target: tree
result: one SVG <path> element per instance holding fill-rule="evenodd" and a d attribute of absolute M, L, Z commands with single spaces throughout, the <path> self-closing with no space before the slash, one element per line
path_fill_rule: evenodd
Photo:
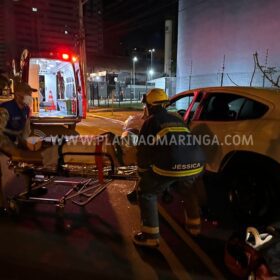
<path fill-rule="evenodd" d="M 279 85 L 280 79 L 280 75 L 278 75 L 277 79 L 276 77 L 276 81 L 273 77 L 278 71 L 277 72 L 276 67 L 264 67 L 260 65 L 258 57 L 258 53 L 257 52 L 253 54 L 255 66 L 255 68 L 257 67 L 262 73 L 264 78 L 268 80 L 273 86 L 280 88 L 280 83 Z M 252 78 L 253 80 L 253 78 L 255 71 L 254 72 Z"/>

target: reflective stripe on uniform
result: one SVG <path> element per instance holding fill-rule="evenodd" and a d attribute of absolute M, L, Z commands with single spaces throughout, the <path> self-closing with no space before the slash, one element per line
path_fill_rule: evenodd
<path fill-rule="evenodd" d="M 186 221 L 186 224 L 189 225 L 200 225 L 201 223 L 201 219 L 199 218 L 190 218 L 188 217 Z"/>
<path fill-rule="evenodd" d="M 156 136 L 159 138 L 163 137 L 164 136 L 168 133 L 173 132 L 188 132 L 188 133 L 190 132 L 188 128 L 184 127 L 169 127 L 165 128 L 159 131 Z"/>
<path fill-rule="evenodd" d="M 192 219 L 191 218 L 187 218 L 185 226 L 187 231 L 191 234 L 193 235 L 197 235 L 200 234 L 201 230 L 201 220 L 200 218 L 196 218 Z"/>
<path fill-rule="evenodd" d="M 143 226 L 142 225 L 141 230 L 143 233 L 154 234 L 159 234 L 159 227 L 153 227 Z"/>
<path fill-rule="evenodd" d="M 158 174 L 163 176 L 176 177 L 180 177 L 196 175 L 202 172 L 203 171 L 203 167 L 198 168 L 190 170 L 178 171 L 170 171 L 159 168 L 154 165 L 153 164 L 152 169 L 153 171 Z"/>

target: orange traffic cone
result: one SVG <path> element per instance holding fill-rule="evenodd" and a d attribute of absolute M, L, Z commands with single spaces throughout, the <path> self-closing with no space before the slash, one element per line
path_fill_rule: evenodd
<path fill-rule="evenodd" d="M 52 93 L 51 89 L 49 92 L 48 101 L 52 104 L 47 108 L 50 110 L 56 110 L 56 106 L 55 106 L 52 94 Z"/>

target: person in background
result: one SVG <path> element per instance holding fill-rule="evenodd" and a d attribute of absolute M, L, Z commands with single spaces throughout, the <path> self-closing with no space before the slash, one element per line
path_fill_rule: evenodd
<path fill-rule="evenodd" d="M 204 169 L 204 156 L 200 147 L 191 142 L 180 143 L 179 139 L 191 139 L 192 136 L 181 118 L 167 112 L 164 105 L 169 102 L 167 94 L 161 89 L 156 88 L 151 90 L 144 96 L 142 101 L 146 106 L 149 116 L 144 122 L 139 134 L 137 150 L 137 155 L 138 173 L 140 178 L 137 190 L 138 199 L 141 216 L 141 224 L 140 231 L 133 236 L 133 241 L 136 245 L 152 247 L 159 246 L 159 236 L 160 238 L 158 211 L 157 206 L 157 196 L 172 186 L 182 197 L 185 202 L 185 206 L 186 228 L 190 233 L 195 235 L 200 233 L 200 209 L 199 202 L 194 190 L 196 180 L 202 173 Z"/>
<path fill-rule="evenodd" d="M 34 155 L 34 153 L 20 149 L 21 148 L 26 148 L 26 140 L 30 133 L 30 109 L 29 107 L 32 103 L 32 92 L 38 91 L 32 88 L 26 83 L 21 82 L 17 82 L 14 86 L 14 98 L 11 100 L 0 104 L 0 155 L 1 159 L 0 166 L 0 216 L 6 214 L 6 210 L 4 207 L 4 199 L 2 181 L 2 176 L 1 165 L 8 164 L 5 155 L 10 155 L 19 156 L 22 158 L 32 158 Z"/>

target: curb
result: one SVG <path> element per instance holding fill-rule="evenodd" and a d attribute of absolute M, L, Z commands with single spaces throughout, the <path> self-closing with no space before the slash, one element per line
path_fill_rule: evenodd
<path fill-rule="evenodd" d="M 92 108 L 87 112 L 91 113 L 106 112 L 113 112 L 111 111 L 116 112 L 139 112 L 143 111 L 143 109 L 139 109 L 125 108 L 112 108 L 114 109 L 110 108 Z"/>
<path fill-rule="evenodd" d="M 92 116 L 98 118 L 104 119 L 111 120 L 114 122 L 116 122 L 122 125 L 124 125 L 124 121 L 122 121 L 110 118 L 102 116 L 96 115 L 92 113 Z"/>

